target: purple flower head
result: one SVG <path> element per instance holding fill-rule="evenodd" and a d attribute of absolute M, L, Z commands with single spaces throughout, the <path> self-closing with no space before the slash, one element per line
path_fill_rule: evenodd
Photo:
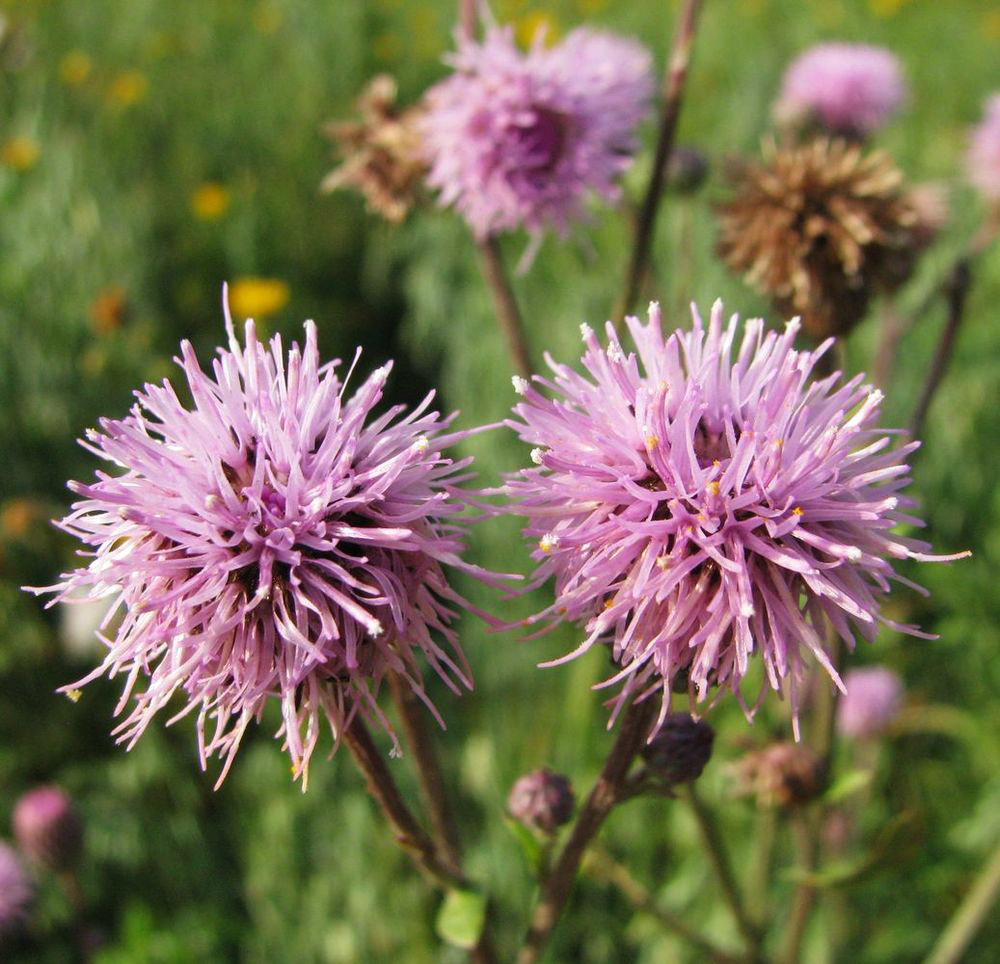
<path fill-rule="evenodd" d="M 511 29 L 491 28 L 482 43 L 459 36 L 457 53 L 447 60 L 456 72 L 427 91 L 421 129 L 430 166 L 429 184 L 440 191 L 441 204 L 456 206 L 479 239 L 522 226 L 535 233 L 549 227 L 565 235 L 569 222 L 580 217 L 585 196 L 590 190 L 610 201 L 619 197 L 618 178 L 630 163 L 637 144 L 634 130 L 646 114 L 653 90 L 650 55 L 639 43 L 585 28 L 572 31 L 560 44 L 547 49 L 540 34 L 526 54 L 516 49 Z"/>
<path fill-rule="evenodd" d="M 793 61 L 786 71 L 775 113 L 779 120 L 792 121 L 811 118 L 829 132 L 854 136 L 865 136 L 879 129 L 898 111 L 906 97 L 906 87 L 898 59 L 887 49 L 864 44 L 826 43 L 808 49 Z"/>
<path fill-rule="evenodd" d="M 616 704 L 661 690 L 663 724 L 673 686 L 687 687 L 693 705 L 729 688 L 751 718 L 768 688 L 789 696 L 795 715 L 798 687 L 810 655 L 842 686 L 822 641 L 826 619 L 850 647 L 856 632 L 872 640 L 879 623 L 919 636 L 915 627 L 898 625 L 880 614 L 879 603 L 895 574 L 890 560 L 953 558 L 928 556 L 927 545 L 893 532 L 900 523 L 921 524 L 905 512 L 915 504 L 900 494 L 908 482 L 907 456 L 919 443 L 890 448 L 893 433 L 876 426 L 882 394 L 856 377 L 843 384 L 839 373 L 813 381 L 809 376 L 831 340 L 812 353 L 792 348 L 800 323 L 791 320 L 782 333 L 767 332 L 759 318 L 740 325 L 736 314 L 725 325 L 721 301 L 714 303 L 707 331 L 695 308 L 693 329 L 663 336 L 659 305 L 650 305 L 649 321 L 625 320 L 638 352 L 626 354 L 609 322 L 607 348 L 583 325 L 585 375 L 550 360 L 554 378 L 514 379 L 522 398 L 509 425 L 532 447 L 533 468 L 523 470 L 506 484 L 516 511 L 530 519 L 525 534 L 535 543 L 533 587 L 554 579 L 555 601 L 529 621 L 547 628 L 565 620 L 582 622 L 586 636 L 577 650 L 545 666 L 565 662 L 594 646 L 607 643 L 620 670 L 602 686 L 623 682 Z M 754 658 L 763 662 L 764 680 L 755 706 L 747 703 L 740 688 Z"/>
<path fill-rule="evenodd" d="M 40 786 L 26 793 L 16 803 L 12 818 L 14 836 L 22 852 L 38 864 L 56 870 L 65 870 L 75 866 L 81 854 L 83 845 L 83 823 L 70 797 L 58 786 Z"/>
<path fill-rule="evenodd" d="M 16 931 L 26 923 L 34 894 L 32 883 L 14 849 L 5 842 L 0 841 L 0 940 Z"/>
<path fill-rule="evenodd" d="M 122 615 L 103 664 L 76 686 L 104 675 L 126 674 L 118 712 L 135 702 L 115 732 L 131 746 L 178 690 L 186 702 L 172 721 L 196 710 L 201 764 L 214 752 L 224 757 L 223 780 L 248 724 L 260 716 L 270 696 L 280 700 L 283 736 L 296 776 L 305 775 L 324 717 L 335 738 L 356 711 L 389 727 L 374 701 L 385 672 L 399 672 L 426 702 L 420 680 L 419 653 L 453 690 L 472 686 L 469 671 L 450 624 L 456 607 L 471 608 L 444 579 L 447 566 L 490 580 L 489 574 L 462 561 L 464 494 L 457 488 L 471 459 L 454 461 L 443 453 L 469 433 L 448 432 L 451 420 L 429 410 L 433 393 L 405 417 L 401 405 L 375 415 L 391 366 L 380 367 L 349 396 L 335 362 L 320 364 L 315 324 L 306 322 L 304 349 L 294 343 L 286 356 L 278 335 L 265 347 L 249 320 L 241 346 L 226 309 L 228 349 L 220 349 L 210 374 L 204 373 L 189 342 L 182 342 L 180 364 L 193 404 L 186 408 L 169 382 L 144 387 L 127 419 L 104 419 L 83 445 L 120 470 L 70 488 L 81 497 L 60 526 L 92 548 L 90 565 L 63 575 L 54 601 L 103 597 L 111 603 L 103 628 Z"/>
<path fill-rule="evenodd" d="M 966 159 L 966 164 L 969 180 L 989 201 L 1000 202 L 1000 93 L 995 93 L 988 98 L 985 105 L 984 117 L 980 124 L 973 129 Z"/>
<path fill-rule="evenodd" d="M 837 712 L 837 727 L 840 733 L 849 737 L 862 739 L 878 735 L 894 720 L 902 706 L 903 694 L 903 684 L 898 675 L 890 669 L 881 666 L 852 670 L 844 676 L 845 693 L 838 703 Z"/>

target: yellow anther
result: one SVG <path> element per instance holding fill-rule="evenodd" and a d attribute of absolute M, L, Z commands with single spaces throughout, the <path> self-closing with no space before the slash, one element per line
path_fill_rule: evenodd
<path fill-rule="evenodd" d="M 82 695 L 82 691 L 79 689 L 72 689 L 67 691 L 66 690 L 66 695 L 73 703 L 77 703 L 80 699 Z"/>
<path fill-rule="evenodd" d="M 604 603 L 604 610 L 608 610 L 613 607 L 614 603 L 615 602 L 613 598 L 608 598 Z"/>
<path fill-rule="evenodd" d="M 720 489 L 720 485 L 718 481 L 713 480 L 707 484 L 707 490 L 710 496 L 718 496 Z"/>
<path fill-rule="evenodd" d="M 796 516 L 801 516 L 804 514 L 804 510 L 801 507 L 797 506 L 792 510 L 792 514 Z"/>
<path fill-rule="evenodd" d="M 649 435 L 645 440 L 645 446 L 647 451 L 651 452 L 658 446 L 659 442 L 659 438 L 654 435 Z"/>

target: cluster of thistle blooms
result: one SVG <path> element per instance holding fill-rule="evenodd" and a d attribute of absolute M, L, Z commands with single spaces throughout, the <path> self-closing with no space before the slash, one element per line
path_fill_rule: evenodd
<path fill-rule="evenodd" d="M 61 873 L 71 872 L 77 865 L 83 850 L 83 824 L 73 802 L 63 790 L 54 786 L 39 786 L 18 798 L 13 811 L 12 822 L 17 849 L 0 840 L 0 950 L 29 923 L 35 895 L 35 882 L 28 869 Z"/>

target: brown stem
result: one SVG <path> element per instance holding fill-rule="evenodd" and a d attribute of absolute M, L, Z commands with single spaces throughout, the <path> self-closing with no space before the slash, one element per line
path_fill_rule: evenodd
<path fill-rule="evenodd" d="M 904 320 L 897 310 L 894 299 L 888 299 L 882 306 L 880 314 L 880 331 L 878 344 L 872 366 L 872 378 L 875 384 L 886 390 L 891 378 L 899 343 L 906 329 Z"/>
<path fill-rule="evenodd" d="M 795 889 L 785 933 L 785 942 L 779 960 L 784 964 L 795 964 L 800 960 L 802 943 L 818 891 L 811 884 L 801 883 Z M 817 867 L 819 834 L 819 813 L 810 814 L 798 813 L 794 818 L 792 827 L 798 868 L 804 874 L 812 874 Z"/>
<path fill-rule="evenodd" d="M 762 935 L 748 913 L 737 884 L 724 840 L 713 815 L 691 783 L 683 791 L 691 807 L 699 827 L 703 844 L 725 899 L 736 921 L 738 928 L 746 943 L 751 960 L 760 960 Z"/>
<path fill-rule="evenodd" d="M 395 781 L 361 717 L 357 715 L 343 732 L 342 738 L 364 776 L 370 793 L 384 813 L 394 832 L 398 843 L 427 875 L 444 888 L 464 888 L 469 886 L 463 874 L 446 858 L 441 855 L 430 837 L 419 824 L 403 798 Z"/>
<path fill-rule="evenodd" d="M 921 395 L 911 421 L 910 431 L 913 437 L 919 437 L 931 402 L 944 376 L 953 353 L 955 341 L 963 320 L 965 305 L 971 281 L 971 262 L 969 257 L 961 257 L 956 263 L 945 285 L 948 312 L 945 326 L 941 333 L 930 368 L 925 381 Z"/>
<path fill-rule="evenodd" d="M 647 735 L 655 707 L 652 700 L 646 699 L 640 703 L 630 705 L 625 712 L 618 734 L 601 772 L 579 813 L 568 838 L 540 891 L 525 940 L 517 959 L 517 964 L 536 964 L 565 906 L 581 861 L 588 846 L 620 799 L 629 769 L 640 746 Z"/>
<path fill-rule="evenodd" d="M 531 376 L 533 370 L 526 342 L 522 317 L 509 278 L 505 269 L 498 242 L 495 237 L 490 237 L 478 243 L 483 273 L 489 287 L 498 321 L 506 339 L 513 364 L 517 371 L 526 378 Z"/>
<path fill-rule="evenodd" d="M 718 947 L 709 939 L 689 925 L 683 918 L 661 906 L 638 880 L 634 878 L 627 868 L 602 849 L 598 848 L 592 867 L 594 873 L 617 888 L 634 909 L 652 916 L 668 929 L 672 930 L 716 964 L 736 964 L 742 960 L 741 956 Z"/>
<path fill-rule="evenodd" d="M 771 873 L 777 830 L 777 818 L 774 808 L 762 808 L 758 811 L 755 838 L 755 850 L 750 868 L 746 903 L 747 913 L 761 935 L 765 932 L 770 912 L 769 900 Z"/>
<path fill-rule="evenodd" d="M 615 308 L 613 317 L 619 320 L 632 310 L 639 294 L 640 285 L 649 261 L 651 242 L 665 182 L 666 170 L 675 139 L 677 125 L 682 105 L 685 84 L 702 0 L 685 0 L 677 24 L 664 78 L 662 109 L 652 171 L 638 219 L 622 292 Z"/>

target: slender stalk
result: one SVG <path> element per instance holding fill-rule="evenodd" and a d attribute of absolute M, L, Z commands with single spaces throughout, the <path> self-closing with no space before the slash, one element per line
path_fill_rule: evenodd
<path fill-rule="evenodd" d="M 785 934 L 785 942 L 779 960 L 783 964 L 796 964 L 800 959 L 802 943 L 814 904 L 817 891 L 814 886 L 804 883 L 797 886 L 794 892 Z M 793 820 L 793 836 L 795 847 L 797 864 L 800 870 L 808 874 L 814 873 L 817 865 L 819 836 L 815 826 L 819 823 L 818 814 L 805 815 L 799 812 Z"/>
<path fill-rule="evenodd" d="M 407 852 L 422 871 L 444 888 L 467 887 L 468 883 L 461 871 L 440 853 L 434 842 L 419 824 L 403 798 L 395 781 L 362 719 L 356 714 L 350 725 L 343 731 L 342 738 L 366 780 L 369 791 L 387 818 L 401 847 Z"/>
<path fill-rule="evenodd" d="M 477 0 L 459 0 L 458 9 L 458 20 L 459 28 L 463 36 L 471 40 L 475 37 L 477 18 Z"/>
<path fill-rule="evenodd" d="M 926 960 L 924 964 L 958 964 L 1000 896 L 1000 843 L 992 855 L 951 919 Z"/>
<path fill-rule="evenodd" d="M 588 846 L 620 799 L 630 767 L 641 744 L 648 732 L 654 710 L 653 701 L 648 699 L 640 703 L 630 705 L 625 713 L 616 739 L 595 784 L 579 812 L 568 839 L 557 857 L 550 873 L 541 888 L 525 940 L 517 959 L 517 964 L 536 964 L 566 904 L 581 861 Z"/>
<path fill-rule="evenodd" d="M 686 79 L 702 0 L 685 0 L 677 24 L 664 78 L 662 109 L 652 171 L 638 219 L 623 288 L 613 315 L 619 320 L 634 307 L 649 262 L 651 243 L 664 186 L 667 166 L 674 145 L 677 125 L 681 110 Z"/>
<path fill-rule="evenodd" d="M 491 236 L 478 244 L 483 273 L 489 287 L 498 321 L 507 341 L 510 355 L 516 370 L 525 377 L 530 377 L 533 371 L 524 331 L 523 320 L 502 257 L 497 239 Z"/>
<path fill-rule="evenodd" d="M 683 791 L 691 807 L 698 824 L 703 844 L 725 899 L 736 921 L 738 928 L 746 943 L 751 960 L 761 960 L 762 935 L 748 913 L 737 884 L 725 843 L 713 815 L 696 790 L 693 784 L 689 784 Z"/>
<path fill-rule="evenodd" d="M 872 378 L 876 385 L 886 389 L 891 379 L 899 343 L 906 329 L 903 318 L 896 309 L 895 299 L 888 299 L 882 306 L 880 312 L 880 331 L 878 344 L 872 366 Z"/>
<path fill-rule="evenodd" d="M 755 838 L 755 848 L 749 872 L 749 878 L 746 890 L 747 896 L 746 906 L 748 915 L 755 924 L 759 933 L 764 934 L 770 910 L 768 900 L 770 890 L 771 872 L 777 829 L 777 817 L 774 808 L 763 808 L 758 811 Z"/>
<path fill-rule="evenodd" d="M 601 848 L 597 848 L 594 862 L 587 867 L 600 878 L 614 885 L 634 909 L 652 916 L 666 928 L 675 932 L 715 964 L 735 964 L 743 960 L 741 956 L 720 947 L 688 924 L 683 918 L 660 905 L 639 881 L 635 879 L 626 867 Z"/>
<path fill-rule="evenodd" d="M 945 286 L 948 311 L 946 322 L 941 334 L 916 408 L 910 426 L 911 435 L 919 436 L 933 397 L 943 378 L 953 353 L 955 341 L 963 320 L 965 305 L 971 281 L 971 263 L 969 257 L 963 257 L 957 261 Z"/>

